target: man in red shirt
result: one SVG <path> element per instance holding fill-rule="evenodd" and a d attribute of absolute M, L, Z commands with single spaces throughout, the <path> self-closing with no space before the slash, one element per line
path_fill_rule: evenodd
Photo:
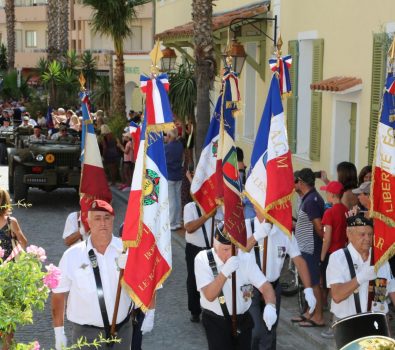
<path fill-rule="evenodd" d="M 346 230 L 347 228 L 346 215 L 348 208 L 340 201 L 344 191 L 343 185 L 337 181 L 331 181 L 325 186 L 323 186 L 319 189 L 326 191 L 327 202 L 333 205 L 325 211 L 322 219 L 323 235 L 323 242 L 321 254 L 321 269 L 323 284 L 323 301 L 324 305 L 327 304 L 328 291 L 326 280 L 326 271 L 328 264 L 330 254 L 346 246 L 347 239 Z M 332 338 L 332 332 L 325 332 L 325 338 Z"/>

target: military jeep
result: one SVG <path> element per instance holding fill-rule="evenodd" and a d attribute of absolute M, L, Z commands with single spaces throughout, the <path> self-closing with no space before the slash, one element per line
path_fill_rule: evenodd
<path fill-rule="evenodd" d="M 80 158 L 81 151 L 79 135 L 73 130 L 67 130 L 72 137 L 66 141 L 46 139 L 38 142 L 30 141 L 29 136 L 33 133 L 33 129 L 22 129 L 18 128 L 15 132 L 15 148 L 7 148 L 9 172 L 9 190 L 14 196 L 14 200 L 17 201 L 27 198 L 29 187 L 35 187 L 49 192 L 58 188 L 74 188 L 78 191 L 80 180 L 81 167 Z"/>

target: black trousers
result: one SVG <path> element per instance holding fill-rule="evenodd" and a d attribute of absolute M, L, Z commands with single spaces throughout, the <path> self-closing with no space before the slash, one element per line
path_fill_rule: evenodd
<path fill-rule="evenodd" d="M 203 310 L 202 317 L 202 322 L 205 329 L 208 342 L 208 350 L 242 350 L 251 349 L 251 343 L 252 329 L 254 324 L 251 315 L 247 312 L 237 316 L 237 323 L 238 335 L 236 339 L 232 336 L 232 329 L 231 320 L 207 310 Z"/>
<path fill-rule="evenodd" d="M 200 251 L 206 249 L 204 248 L 198 247 L 189 243 L 186 243 L 185 254 L 186 263 L 187 267 L 187 285 L 188 305 L 188 309 L 192 315 L 200 315 L 201 311 L 200 302 L 200 294 L 197 290 L 195 274 L 194 267 L 194 260 L 196 256 Z"/>

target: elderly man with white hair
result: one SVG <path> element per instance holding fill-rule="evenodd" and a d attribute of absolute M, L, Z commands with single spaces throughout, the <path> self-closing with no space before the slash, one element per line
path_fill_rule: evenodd
<path fill-rule="evenodd" d="M 251 305 L 253 286 L 259 290 L 265 302 L 265 307 L 262 314 L 263 319 L 269 331 L 277 320 L 276 305 L 276 297 L 272 286 L 260 269 L 251 254 L 240 254 L 232 257 L 232 248 L 227 234 L 223 232 L 223 225 L 221 222 L 217 227 L 215 234 L 214 248 L 202 251 L 195 257 L 195 268 L 196 284 L 200 294 L 200 299 L 202 310 L 202 322 L 206 332 L 209 350 L 224 349 L 251 349 L 252 330 L 254 323 L 248 310 Z M 232 335 L 232 323 L 230 319 L 232 312 L 232 272 L 236 272 L 237 336 Z"/>

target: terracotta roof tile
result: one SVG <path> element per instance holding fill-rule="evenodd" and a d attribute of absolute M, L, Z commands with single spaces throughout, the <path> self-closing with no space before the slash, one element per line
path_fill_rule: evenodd
<path fill-rule="evenodd" d="M 268 12 L 268 6 L 260 4 L 249 6 L 240 9 L 218 14 L 214 14 L 212 19 L 213 25 L 213 31 L 229 26 L 232 20 L 236 18 L 251 18 L 264 13 Z M 188 22 L 188 23 L 181 25 L 165 31 L 156 35 L 156 38 L 162 40 L 180 36 L 193 36 L 193 22 Z"/>
<path fill-rule="evenodd" d="M 358 85 L 362 84 L 362 79 L 354 77 L 335 76 L 310 85 L 311 90 L 326 91 L 330 91 L 339 92 L 347 90 Z"/>

